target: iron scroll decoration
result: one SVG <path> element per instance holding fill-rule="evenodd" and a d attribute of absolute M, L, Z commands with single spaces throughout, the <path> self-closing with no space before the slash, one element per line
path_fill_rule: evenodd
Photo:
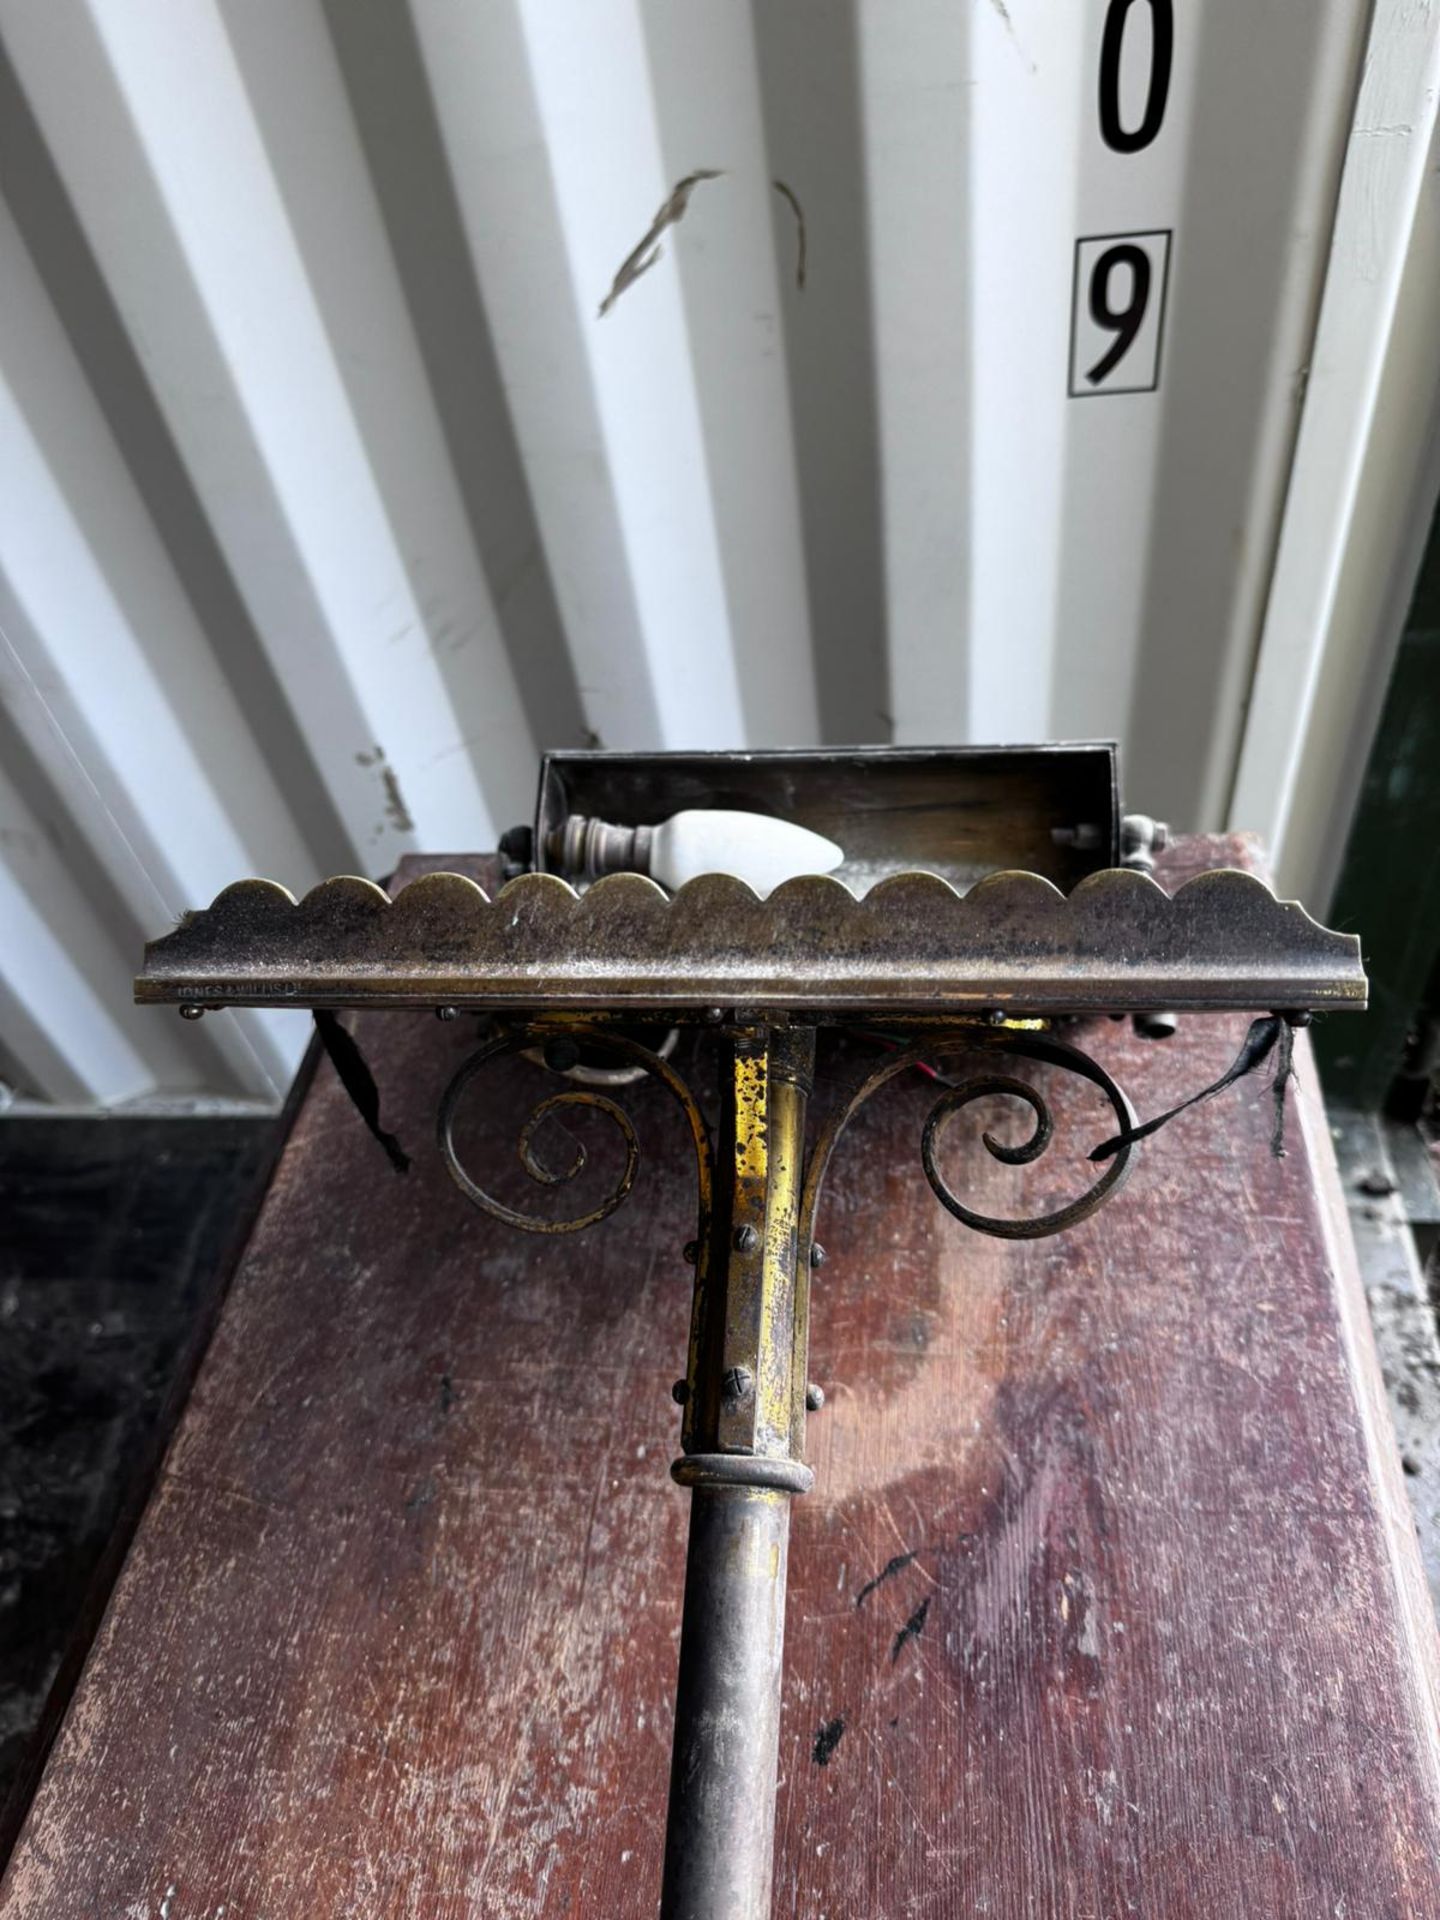
<path fill-rule="evenodd" d="M 586 1148 L 576 1140 L 570 1165 L 562 1169 L 547 1168 L 534 1154 L 535 1135 L 545 1120 L 560 1111 L 578 1109 L 602 1113 L 617 1129 L 625 1145 L 626 1163 L 616 1188 L 595 1207 L 571 1219 L 553 1220 L 511 1208 L 486 1191 L 464 1168 L 454 1142 L 454 1125 L 460 1098 L 470 1084 L 497 1060 L 528 1050 L 548 1037 L 548 1029 L 528 1025 L 514 1029 L 488 1042 L 467 1058 L 442 1093 L 437 1116 L 437 1138 L 442 1160 L 459 1189 L 479 1210 L 507 1225 L 538 1234 L 559 1235 L 582 1231 L 608 1217 L 628 1199 L 639 1164 L 640 1149 L 632 1121 L 620 1104 L 595 1088 L 576 1086 L 541 1100 L 522 1124 L 517 1140 L 517 1155 L 524 1171 L 537 1185 L 560 1186 L 576 1178 L 588 1163 Z M 707 1231 L 712 1200 L 712 1147 L 709 1128 L 697 1100 L 681 1076 L 660 1055 L 625 1035 L 581 1029 L 566 1030 L 574 1038 L 638 1067 L 666 1088 L 684 1111 L 696 1155 L 701 1237 Z"/>
<path fill-rule="evenodd" d="M 807 1158 L 802 1190 L 799 1242 L 803 1251 L 811 1248 L 825 1177 L 843 1132 L 873 1095 L 908 1071 L 955 1055 L 1006 1054 L 1074 1074 L 1102 1091 L 1121 1129 L 1122 1143 L 1091 1187 L 1070 1203 L 1039 1215 L 1011 1219 L 984 1214 L 966 1204 L 939 1170 L 938 1149 L 951 1124 L 965 1108 L 993 1094 L 1017 1100 L 1030 1109 L 1034 1126 L 1025 1140 L 1007 1144 L 985 1129 L 980 1140 L 992 1158 L 1009 1166 L 1027 1165 L 1040 1159 L 1055 1139 L 1054 1117 L 1044 1094 L 1029 1082 L 989 1071 L 947 1086 L 924 1121 L 919 1152 L 926 1179 L 944 1208 L 973 1231 L 1008 1240 L 1042 1238 L 1065 1231 L 1084 1221 L 1127 1182 L 1134 1143 L 1123 1136 L 1136 1126 L 1135 1112 L 1124 1092 L 1100 1065 L 1077 1048 L 1046 1035 L 977 1027 L 928 1037 L 864 1068 L 842 1093 Z M 614 1189 L 594 1207 L 574 1217 L 556 1220 L 520 1211 L 491 1195 L 463 1165 L 453 1135 L 462 1094 L 494 1062 L 527 1050 L 546 1038 L 546 1027 L 525 1025 L 488 1042 L 467 1058 L 445 1088 L 437 1114 L 437 1141 L 444 1164 L 461 1192 L 481 1211 L 508 1226 L 543 1235 L 570 1234 L 597 1224 L 624 1204 L 634 1184 L 641 1154 L 633 1123 L 619 1104 L 594 1088 L 577 1086 L 541 1099 L 522 1124 L 516 1142 L 520 1166 L 534 1183 L 553 1188 L 575 1179 L 589 1162 L 585 1146 L 574 1140 L 568 1166 L 548 1167 L 535 1153 L 536 1135 L 547 1119 L 567 1109 L 601 1113 L 617 1129 L 625 1149 L 625 1166 Z M 666 1088 L 686 1114 L 696 1155 L 699 1208 L 698 1241 L 704 1242 L 713 1203 L 713 1151 L 708 1125 L 692 1091 L 668 1061 L 630 1037 L 584 1026 L 566 1028 L 567 1037 L 638 1067 Z"/>

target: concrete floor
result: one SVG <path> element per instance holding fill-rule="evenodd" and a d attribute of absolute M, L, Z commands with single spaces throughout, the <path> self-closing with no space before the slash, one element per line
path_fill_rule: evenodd
<path fill-rule="evenodd" d="M 247 1223 L 276 1139 L 276 1119 L 28 1118 L 0 1118 L 0 1809 L 18 1785 L 53 1682 L 116 1532 L 128 1538 L 222 1291 L 231 1245 Z"/>

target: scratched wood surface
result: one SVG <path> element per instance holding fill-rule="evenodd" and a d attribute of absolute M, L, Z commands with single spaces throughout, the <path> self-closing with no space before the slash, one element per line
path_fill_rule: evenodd
<path fill-rule="evenodd" d="M 824 1209 L 812 1372 L 829 1397 L 810 1425 L 817 1489 L 795 1509 L 778 1834 L 777 1915 L 943 1920 L 1427 1920 L 1440 1913 L 1440 1803 L 1434 1636 L 1308 1059 L 1287 1160 L 1269 1157 L 1269 1090 L 1254 1082 L 1186 1115 L 1144 1148 L 1129 1188 L 1071 1236 L 1016 1247 L 970 1235 L 934 1202 L 918 1168 L 918 1128 L 935 1089 L 919 1078 L 878 1097 L 841 1149 Z M 316 1920 L 654 1914 L 659 1870 L 687 1500 L 667 1479 L 687 1310 L 691 1190 L 676 1113 L 648 1087 L 627 1093 L 648 1157 L 632 1202 L 591 1234 L 545 1242 L 493 1227 L 453 1190 L 430 1143 L 436 1097 L 474 1036 L 426 1017 L 377 1014 L 359 1024 L 413 1171 L 396 1178 L 324 1068 L 300 1115 L 204 1370 L 109 1610 L 0 1894 L 4 1920 Z M 1193 1019 L 1164 1047 L 1102 1022 L 1081 1036 L 1148 1112 L 1213 1078 L 1234 1052 L 1244 1021 Z M 954 1143 L 951 1167 L 983 1204 L 1029 1210 L 1084 1180 L 1079 1155 L 1005 1170 Z M 475 1170 L 500 1166 L 543 1076 L 514 1062 L 475 1103 L 463 1145 Z M 1058 1129 L 1088 1147 L 1107 1126 L 1089 1090 L 1055 1089 Z M 1170 870 L 1254 859 L 1244 842 L 1187 842 Z M 597 1142 L 596 1175 L 619 1159 Z"/>

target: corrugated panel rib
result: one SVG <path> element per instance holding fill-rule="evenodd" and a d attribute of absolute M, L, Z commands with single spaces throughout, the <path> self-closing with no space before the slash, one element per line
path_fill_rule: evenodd
<path fill-rule="evenodd" d="M 111 1102 L 168 1089 L 273 1095 L 293 1066 L 304 1023 L 276 1014 L 227 1015 L 193 1030 L 130 1010 L 127 981 L 142 937 L 251 870 L 301 889 L 327 870 L 384 875 L 407 848 L 479 847 L 528 811 L 540 745 L 721 746 L 1119 733 L 1128 743 L 1133 802 L 1195 826 L 1219 823 L 1232 782 L 1368 10 L 1361 0 L 1179 9 L 1164 127 L 1142 153 L 1116 153 L 1096 127 L 1097 61 L 1110 4 L 954 7 L 949 0 L 283 0 L 0 0 L 5 207 L 0 209 L 1 663 L 0 1036 L 7 1074 L 49 1098 Z M 1076 237 L 1172 230 L 1158 390 L 1069 398 Z M 1153 6 L 1128 7 L 1122 109 L 1143 112 Z M 637 275 L 621 269 L 667 202 L 678 212 Z"/>

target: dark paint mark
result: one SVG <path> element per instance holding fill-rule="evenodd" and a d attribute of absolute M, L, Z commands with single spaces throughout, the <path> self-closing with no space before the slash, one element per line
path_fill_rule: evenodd
<path fill-rule="evenodd" d="M 441 1413 L 444 1417 L 449 1414 L 458 1397 L 449 1373 L 441 1375 L 439 1400 Z"/>
<path fill-rule="evenodd" d="M 892 1664 L 896 1662 L 904 1646 L 911 1640 L 918 1638 L 924 1626 L 931 1602 L 931 1596 L 926 1596 L 895 1636 L 891 1653 Z"/>
<path fill-rule="evenodd" d="M 821 1766 L 828 1766 L 845 1731 L 846 1724 L 843 1713 L 823 1724 L 815 1736 L 812 1756 L 815 1763 Z"/>
<path fill-rule="evenodd" d="M 357 751 L 354 755 L 355 762 L 363 768 L 376 767 L 380 769 L 380 777 L 385 796 L 385 811 L 391 825 L 399 832 L 414 831 L 414 822 L 402 794 L 395 772 L 385 764 L 386 756 L 383 747 L 377 743 L 371 752 Z M 385 830 L 385 821 L 376 822 L 376 829 L 372 839 L 380 836 Z"/>
<path fill-rule="evenodd" d="M 892 1557 L 881 1571 L 861 1588 L 856 1597 L 855 1604 L 858 1608 L 872 1592 L 884 1582 L 893 1577 L 914 1562 L 917 1558 L 918 1550 L 914 1550 Z"/>
<path fill-rule="evenodd" d="M 404 1504 L 407 1515 L 421 1511 L 435 1500 L 437 1489 L 433 1476 L 426 1475 L 418 1484 Z"/>
<path fill-rule="evenodd" d="M 1004 0 L 991 0 L 991 4 L 1022 60 L 1032 74 L 1038 73 L 1038 67 L 1022 47 L 1016 34 L 1012 18 Z"/>
<path fill-rule="evenodd" d="M 414 822 L 402 795 L 394 769 L 386 766 L 381 775 L 382 783 L 386 796 L 385 811 L 396 830 L 402 832 L 414 831 Z"/>
<path fill-rule="evenodd" d="M 795 216 L 797 231 L 796 286 L 802 293 L 806 285 L 807 265 L 807 231 L 805 215 L 798 197 L 788 184 L 777 177 L 772 182 L 773 187 L 788 203 Z"/>
<path fill-rule="evenodd" d="M 657 212 L 644 236 L 618 268 L 611 288 L 599 307 L 598 317 L 604 317 L 622 294 L 657 263 L 661 256 L 658 244 L 660 236 L 667 228 L 677 224 L 685 216 L 692 193 L 699 184 L 720 178 L 722 172 L 711 169 L 698 169 L 680 180 Z"/>

